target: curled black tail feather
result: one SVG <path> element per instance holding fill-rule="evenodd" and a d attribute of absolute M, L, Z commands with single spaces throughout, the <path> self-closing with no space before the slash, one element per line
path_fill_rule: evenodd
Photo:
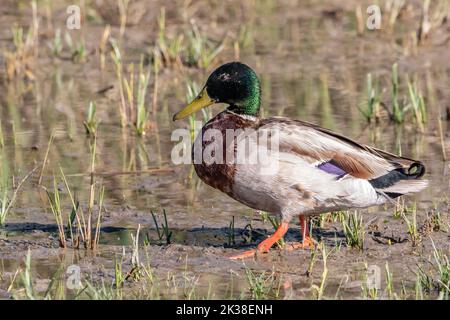
<path fill-rule="evenodd" d="M 394 186 L 398 182 L 402 180 L 413 180 L 421 178 L 425 173 L 426 170 L 424 165 L 420 162 L 413 162 L 409 168 L 399 168 L 395 169 L 384 175 L 374 179 L 369 180 L 369 183 L 376 189 L 383 189 L 388 188 Z"/>
<path fill-rule="evenodd" d="M 405 171 L 403 172 L 406 176 L 407 174 L 408 179 L 418 179 L 424 175 L 426 171 L 425 167 L 423 164 L 423 163 L 417 161 L 412 164 L 411 165 L 408 169 L 402 169 Z"/>

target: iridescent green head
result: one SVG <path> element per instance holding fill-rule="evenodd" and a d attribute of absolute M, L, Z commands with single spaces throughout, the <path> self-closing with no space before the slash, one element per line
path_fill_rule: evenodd
<path fill-rule="evenodd" d="M 238 114 L 247 115 L 258 116 L 259 114 L 261 99 L 261 94 L 260 83 L 256 74 L 251 68 L 246 65 L 239 62 L 232 62 L 223 65 L 216 69 L 209 77 L 202 91 L 189 105 L 174 116 L 174 120 L 179 120 L 203 108 L 216 103 L 224 103 L 229 105 L 228 109 Z"/>

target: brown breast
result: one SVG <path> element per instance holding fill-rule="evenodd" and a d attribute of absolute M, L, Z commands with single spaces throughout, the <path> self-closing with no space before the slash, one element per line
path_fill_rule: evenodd
<path fill-rule="evenodd" d="M 252 128 L 259 122 L 259 118 L 242 117 L 234 113 L 225 110 L 206 123 L 202 129 L 201 133 L 201 137 L 205 137 L 201 143 L 196 144 L 201 147 L 201 151 L 203 156 L 206 147 L 213 143 L 220 143 L 220 141 L 214 141 L 214 138 L 206 139 L 205 132 L 210 129 L 215 129 L 222 134 L 222 148 L 218 148 L 222 150 L 222 156 L 218 155 L 214 155 L 216 159 L 223 159 L 223 163 L 214 163 L 208 164 L 203 157 L 201 163 L 194 163 L 195 170 L 200 179 L 212 187 L 220 190 L 228 195 L 232 195 L 232 187 L 234 179 L 235 167 L 234 162 L 226 163 L 227 157 L 227 152 L 232 152 L 235 159 L 236 153 L 236 137 L 230 141 L 226 142 L 227 129 L 237 130 L 240 129 Z M 194 162 L 194 152 L 196 152 L 194 142 L 192 158 Z M 213 150 L 212 146 L 210 146 L 209 150 Z"/>

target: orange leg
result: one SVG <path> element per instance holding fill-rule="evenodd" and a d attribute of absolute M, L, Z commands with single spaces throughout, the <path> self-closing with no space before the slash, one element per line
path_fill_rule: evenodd
<path fill-rule="evenodd" d="M 304 215 L 300 215 L 299 217 L 300 223 L 300 229 L 302 233 L 302 243 L 303 247 L 310 247 L 314 246 L 314 241 L 312 237 L 310 235 L 310 229 L 309 224 L 307 220 Z"/>
<path fill-rule="evenodd" d="M 299 217 L 300 223 L 300 230 L 302 234 L 302 242 L 300 243 L 292 243 L 288 245 L 287 245 L 286 249 L 289 251 L 296 249 L 300 249 L 309 248 L 314 246 L 314 241 L 310 235 L 310 233 L 309 228 L 307 220 L 304 215 L 300 215 Z"/>
<path fill-rule="evenodd" d="M 270 236 L 266 239 L 260 243 L 256 249 L 249 250 L 237 255 L 230 257 L 230 259 L 236 260 L 251 257 L 258 253 L 264 253 L 268 252 L 271 247 L 279 240 L 284 236 L 288 229 L 288 223 L 286 222 L 281 222 L 281 223 L 275 233 Z"/>

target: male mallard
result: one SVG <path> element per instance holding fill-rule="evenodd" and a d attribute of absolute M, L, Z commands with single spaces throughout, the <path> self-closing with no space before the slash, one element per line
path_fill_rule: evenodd
<path fill-rule="evenodd" d="M 382 204 L 389 200 L 424 189 L 427 185 L 427 180 L 417 180 L 425 174 L 425 167 L 421 162 L 392 154 L 357 143 L 348 138 L 316 125 L 302 121 L 279 117 L 272 117 L 264 119 L 259 117 L 261 97 L 260 83 L 255 72 L 247 65 L 237 62 L 231 62 L 218 67 L 209 77 L 205 86 L 194 101 L 174 116 L 173 120 L 178 120 L 215 103 L 226 103 L 228 107 L 205 124 L 194 143 L 193 158 L 197 155 L 196 145 L 201 146 L 200 154 L 208 153 L 217 159 L 225 159 L 225 154 L 230 151 L 230 142 L 226 141 L 228 130 L 251 129 L 259 136 L 264 133 L 277 135 L 277 150 L 254 138 L 249 140 L 233 138 L 231 149 L 235 156 L 250 141 L 258 152 L 266 151 L 270 165 L 276 164 L 275 170 L 267 170 L 259 163 L 232 161 L 208 161 L 204 158 L 194 162 L 195 169 L 199 177 L 207 184 L 225 193 L 234 199 L 254 209 L 280 215 L 281 222 L 275 233 L 260 243 L 257 248 L 232 257 L 237 259 L 252 256 L 256 253 L 266 252 L 288 231 L 288 224 L 294 216 L 299 216 L 303 239 L 297 247 L 305 247 L 313 244 L 307 228 L 305 216 L 315 215 L 332 211 L 367 207 Z M 219 132 L 219 137 L 207 132 Z M 221 155 L 214 154 L 218 149 Z"/>

